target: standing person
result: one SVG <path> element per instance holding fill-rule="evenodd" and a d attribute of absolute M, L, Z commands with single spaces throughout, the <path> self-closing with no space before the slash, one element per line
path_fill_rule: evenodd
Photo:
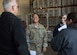
<path fill-rule="evenodd" d="M 16 16 L 18 12 L 18 6 L 16 0 L 3 0 L 3 7 L 4 11 L 1 15 L 0 20 L 0 55 L 29 55 L 29 53 L 27 44 L 25 36 L 25 33 L 21 22 Z"/>
<path fill-rule="evenodd" d="M 53 37 L 57 35 L 62 29 L 66 29 L 67 27 L 66 23 L 67 15 L 63 15 L 61 18 L 61 22 L 57 25 L 53 31 Z"/>
<path fill-rule="evenodd" d="M 27 33 L 27 37 L 28 41 L 29 50 L 33 50 L 36 51 L 36 55 L 43 55 L 43 52 L 47 51 L 46 50 L 47 44 L 48 46 L 47 41 L 47 34 L 46 30 L 43 25 L 42 26 L 39 22 L 39 19 L 38 14 L 34 13 L 32 16 L 33 23 L 28 26 L 27 28 L 27 32 L 25 33 Z"/>
<path fill-rule="evenodd" d="M 54 51 L 58 51 L 58 55 L 77 55 L 77 13 L 69 13 L 67 17 L 66 24 L 67 22 L 68 27 L 69 28 L 65 29 L 58 33 L 58 35 L 54 37 L 51 41 L 51 46 Z"/>

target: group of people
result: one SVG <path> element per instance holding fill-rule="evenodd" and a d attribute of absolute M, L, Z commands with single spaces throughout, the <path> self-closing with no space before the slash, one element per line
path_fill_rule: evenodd
<path fill-rule="evenodd" d="M 77 41 L 76 43 L 77 39 L 77 13 L 75 12 L 71 12 L 73 13 L 69 13 L 67 16 L 66 22 L 67 26 L 67 28 L 62 30 L 63 31 L 58 32 L 56 36 L 55 35 L 51 41 L 51 47 L 54 51 L 58 51 L 58 55 L 77 55 L 77 46 L 76 48 L 77 44 Z"/>
<path fill-rule="evenodd" d="M 66 15 L 63 15 L 61 19 L 61 21 L 55 28 L 53 32 L 53 39 L 51 41 L 51 47 L 53 50 L 58 52 L 58 55 L 77 55 L 77 46 L 76 48 L 77 44 L 76 42 L 77 40 L 77 13 L 75 12 L 73 12 Z"/>
<path fill-rule="evenodd" d="M 36 15 L 36 13 L 32 15 L 33 24 L 29 25 L 26 30 L 26 36 L 25 34 L 25 30 L 20 19 L 19 20 L 17 16 L 18 10 L 18 5 L 16 1 L 17 0 L 3 0 L 2 6 L 3 5 L 4 12 L 2 12 L 0 19 L 0 55 L 30 55 L 30 50 L 35 50 L 36 51 L 36 55 L 43 55 L 43 52 L 47 51 L 46 50 L 47 45 L 48 47 L 47 40 L 47 34 L 46 30 L 43 25 L 39 23 L 39 17 L 37 13 Z"/>
<path fill-rule="evenodd" d="M 47 49 L 46 48 L 48 45 L 47 41 L 48 39 L 47 35 L 47 31 L 43 25 L 39 23 L 39 15 L 35 13 L 32 16 L 33 23 L 27 26 L 26 31 L 26 36 L 25 34 L 25 30 L 22 24 L 22 23 L 18 17 L 16 16 L 18 12 L 18 5 L 16 1 L 17 0 L 3 0 L 3 7 L 4 11 L 1 15 L 0 20 L 0 55 L 30 55 L 30 50 L 32 50 L 36 51 L 36 55 L 43 55 L 43 52 L 46 52 Z M 58 55 L 77 55 L 77 42 L 76 44 L 77 38 L 77 13 L 73 12 L 74 13 L 70 13 L 61 17 L 62 21 L 61 22 L 57 27 L 57 28 L 54 29 L 53 34 L 53 38 L 50 43 L 51 44 L 51 48 L 55 51 L 58 51 Z"/>

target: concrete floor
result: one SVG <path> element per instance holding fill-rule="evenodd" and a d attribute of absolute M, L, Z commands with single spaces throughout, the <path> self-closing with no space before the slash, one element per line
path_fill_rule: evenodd
<path fill-rule="evenodd" d="M 48 44 L 47 50 L 48 51 L 43 54 L 46 55 L 57 55 L 57 52 L 54 52 L 51 48 L 50 44 Z"/>

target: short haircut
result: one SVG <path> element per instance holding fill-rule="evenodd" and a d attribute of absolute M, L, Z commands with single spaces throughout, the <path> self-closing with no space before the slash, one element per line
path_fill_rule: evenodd
<path fill-rule="evenodd" d="M 39 16 L 38 17 L 40 16 L 36 13 L 33 13 L 32 16 L 33 18 L 35 14 Z"/>
<path fill-rule="evenodd" d="M 3 0 L 3 9 L 6 10 L 11 7 L 11 6 L 15 4 L 16 0 Z"/>
<path fill-rule="evenodd" d="M 71 19 L 73 23 L 77 23 L 77 12 L 71 12 L 73 13 L 69 13 L 67 16 L 67 19 L 70 20 Z"/>

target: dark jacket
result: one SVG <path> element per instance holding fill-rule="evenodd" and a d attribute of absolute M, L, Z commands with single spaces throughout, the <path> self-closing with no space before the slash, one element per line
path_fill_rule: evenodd
<path fill-rule="evenodd" d="M 54 37 L 51 41 L 51 47 L 54 51 L 58 51 L 59 55 L 77 55 L 77 24 L 73 24 L 75 25 L 72 25 L 66 29 L 65 29 L 58 33 L 58 35 Z"/>
<path fill-rule="evenodd" d="M 7 12 L 3 12 L 0 18 L 0 55 L 29 55 L 28 47 L 27 44 L 26 39 L 25 32 L 22 25 L 21 21 L 14 15 L 11 13 Z"/>
<path fill-rule="evenodd" d="M 53 33 L 53 37 L 57 35 L 59 33 L 58 28 L 62 27 L 61 26 L 60 24 L 62 23 L 59 24 L 54 28 Z"/>

